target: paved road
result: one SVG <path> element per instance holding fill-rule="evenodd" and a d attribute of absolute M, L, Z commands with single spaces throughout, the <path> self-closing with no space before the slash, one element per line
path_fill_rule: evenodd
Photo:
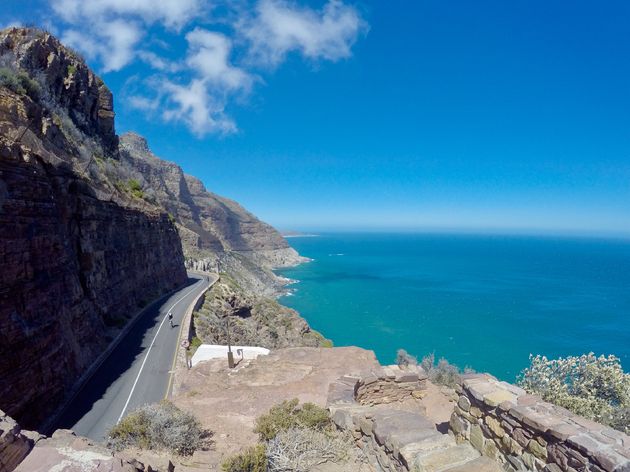
<path fill-rule="evenodd" d="M 170 383 L 170 378 L 183 317 L 189 306 L 206 287 L 216 282 L 218 276 L 189 274 L 188 284 L 173 295 L 164 298 L 155 303 L 144 312 L 114 350 L 86 383 L 60 418 L 54 428 L 72 429 L 79 435 L 99 441 L 104 439 L 108 430 L 126 414 L 144 404 L 157 402 L 164 398 Z M 173 315 L 174 328 L 170 327 L 167 317 L 169 310 Z"/>

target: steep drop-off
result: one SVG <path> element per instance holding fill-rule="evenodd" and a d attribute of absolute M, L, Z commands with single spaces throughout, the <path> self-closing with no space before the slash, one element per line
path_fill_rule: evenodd
<path fill-rule="evenodd" d="M 107 159 L 118 160 L 118 139 L 114 131 L 114 116 L 111 93 L 75 54 L 65 48 L 53 37 L 39 30 L 14 28 L 0 32 L 0 281 L 0 407 L 28 428 L 37 428 L 59 405 L 77 380 L 100 354 L 120 328 L 147 302 L 183 283 L 187 280 L 180 240 L 175 226 L 166 213 L 156 206 L 129 195 L 100 173 L 98 162 Z"/>
<path fill-rule="evenodd" d="M 113 167 L 106 170 L 114 175 L 120 171 L 133 179 L 144 198 L 164 208 L 177 224 L 189 267 L 229 272 L 242 286 L 251 292 L 269 295 L 276 294 L 284 283 L 271 272 L 272 268 L 291 266 L 304 261 L 274 228 L 258 219 L 237 203 L 208 191 L 200 180 L 183 172 L 176 164 L 158 158 L 151 152 L 145 139 L 134 133 L 126 133 L 120 137 L 120 168 Z"/>

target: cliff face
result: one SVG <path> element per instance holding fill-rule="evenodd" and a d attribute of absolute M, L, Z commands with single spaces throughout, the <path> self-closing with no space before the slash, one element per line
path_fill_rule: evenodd
<path fill-rule="evenodd" d="M 273 227 L 259 220 L 236 202 L 209 192 L 200 180 L 184 173 L 180 167 L 173 163 L 159 159 L 149 149 L 145 139 L 134 133 L 128 133 L 120 137 L 120 160 L 126 171 L 139 185 L 146 197 L 166 210 L 177 223 L 181 237 L 185 255 L 191 267 L 217 270 L 217 261 L 221 261 L 218 270 L 228 272 L 239 281 L 240 285 L 255 293 L 270 294 L 282 287 L 282 281 L 273 275 L 271 268 L 291 266 L 304 261 L 297 253 Z"/>
<path fill-rule="evenodd" d="M 309 347 L 332 346 L 332 343 L 317 332 L 311 329 L 307 322 L 294 310 L 281 305 L 275 300 L 246 293 L 229 277 L 224 276 L 206 293 L 203 305 L 193 315 L 195 335 L 205 344 L 228 344 L 229 340 L 233 345 L 259 346 L 274 349 L 301 346 Z M 230 339 L 228 340 L 226 327 L 228 316 L 230 325 Z"/>
<path fill-rule="evenodd" d="M 66 49 L 52 36 L 35 30 L 13 28 L 0 33 L 0 407 L 28 428 L 36 428 L 62 401 L 67 391 L 96 358 L 122 325 L 148 301 L 186 282 L 183 253 L 176 227 L 165 212 L 110 179 L 103 169 L 105 162 L 119 162 L 111 93 L 74 53 Z"/>

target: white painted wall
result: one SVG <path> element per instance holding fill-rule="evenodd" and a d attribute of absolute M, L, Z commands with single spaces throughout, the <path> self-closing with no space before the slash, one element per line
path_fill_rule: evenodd
<path fill-rule="evenodd" d="M 228 346 L 224 345 L 212 345 L 202 344 L 196 351 L 191 360 L 193 366 L 202 361 L 218 358 L 222 358 L 227 360 Z M 269 354 L 270 350 L 262 347 L 248 346 L 232 346 L 232 350 L 236 363 L 241 358 L 241 354 L 238 350 L 242 350 L 244 360 L 245 359 L 254 359 L 260 355 L 265 355 Z"/>

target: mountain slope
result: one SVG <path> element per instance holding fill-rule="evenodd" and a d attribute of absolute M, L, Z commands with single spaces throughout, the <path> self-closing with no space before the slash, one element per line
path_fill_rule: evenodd
<path fill-rule="evenodd" d="M 88 68 L 81 57 L 46 32 L 31 28 L 11 28 L 0 31 L 0 327 L 0 407 L 28 428 L 37 428 L 60 405 L 76 382 L 135 313 L 149 301 L 183 284 L 187 279 L 185 267 L 226 271 L 246 290 L 260 294 L 277 294 L 284 282 L 272 273 L 272 268 L 294 264 L 303 260 L 271 226 L 261 222 L 238 204 L 207 191 L 198 179 L 184 174 L 177 165 L 155 158 L 142 137 L 130 133 L 119 139 L 115 132 L 113 96 L 101 79 Z"/>
<path fill-rule="evenodd" d="M 217 260 L 221 263 L 220 271 L 228 271 L 246 288 L 259 294 L 274 294 L 284 283 L 271 272 L 272 268 L 291 266 L 304 261 L 297 253 L 273 227 L 259 220 L 237 203 L 208 191 L 200 180 L 183 172 L 176 164 L 158 158 L 151 152 L 145 139 L 134 133 L 126 133 L 120 137 L 120 161 L 125 174 L 137 182 L 146 199 L 157 204 L 170 214 L 177 224 L 187 262 L 190 267 L 217 269 Z"/>

